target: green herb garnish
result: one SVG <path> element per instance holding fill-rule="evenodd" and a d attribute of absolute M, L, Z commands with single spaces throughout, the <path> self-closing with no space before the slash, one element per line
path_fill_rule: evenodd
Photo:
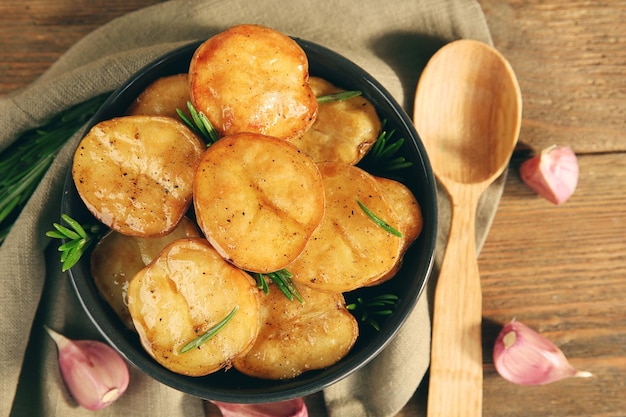
<path fill-rule="evenodd" d="M 225 327 L 227 323 L 231 320 L 240 307 L 235 306 L 230 313 L 214 326 L 207 331 L 186 344 L 179 349 L 179 353 L 185 353 L 198 347 L 199 347 L 210 339 L 214 336 Z"/>
<path fill-rule="evenodd" d="M 380 331 L 380 326 L 375 318 L 390 316 L 395 310 L 399 302 L 399 298 L 393 294 L 384 294 L 373 297 L 369 301 L 365 301 L 362 297 L 357 298 L 356 302 L 347 305 L 346 308 L 355 315 L 359 316 L 360 320 L 371 325 L 375 330 Z"/>
<path fill-rule="evenodd" d="M 192 119 L 191 121 L 181 109 L 176 109 L 177 113 L 183 122 L 206 141 L 208 146 L 216 142 L 219 138 L 218 134 L 214 127 L 204 113 L 198 112 L 190 101 L 188 101 L 187 106 Z"/>
<path fill-rule="evenodd" d="M 377 172 L 390 177 L 397 177 L 397 171 L 410 167 L 412 163 L 398 153 L 404 144 L 404 138 L 394 139 L 393 137 L 395 130 L 389 132 L 385 130 L 386 119 L 382 121 L 381 131 L 375 143 L 363 159 L 360 164 L 367 172 Z"/>
<path fill-rule="evenodd" d="M 278 271 L 265 274 L 259 273 L 255 274 L 255 279 L 256 279 L 258 288 L 262 290 L 266 295 L 269 291 L 269 287 L 267 283 L 266 277 L 269 277 L 277 286 L 286 297 L 292 302 L 294 298 L 303 303 L 303 299 L 292 282 L 292 275 L 288 270 L 283 269 Z"/>
<path fill-rule="evenodd" d="M 363 92 L 355 90 L 353 91 L 345 91 L 326 95 L 318 96 L 316 101 L 319 103 L 325 103 L 337 101 L 341 101 L 349 99 L 360 96 Z"/>
<path fill-rule="evenodd" d="M 83 226 L 66 214 L 62 214 L 62 220 L 70 227 L 66 227 L 57 223 L 53 223 L 55 230 L 46 232 L 46 236 L 66 241 L 58 249 L 61 253 L 62 272 L 64 272 L 73 267 L 92 244 L 100 239 L 100 235 L 106 229 L 101 223 Z"/>
<path fill-rule="evenodd" d="M 379 217 L 368 208 L 359 200 L 357 198 L 357 203 L 367 216 L 371 218 L 373 222 L 382 228 L 386 231 L 398 237 L 402 237 L 402 233 L 397 230 L 390 225 Z"/>
<path fill-rule="evenodd" d="M 54 117 L 43 126 L 23 133 L 15 142 L 0 154 L 0 246 L 6 237 L 22 209 L 36 188 L 60 149 L 95 113 L 108 95 L 101 95 L 72 107 L 60 113 Z"/>

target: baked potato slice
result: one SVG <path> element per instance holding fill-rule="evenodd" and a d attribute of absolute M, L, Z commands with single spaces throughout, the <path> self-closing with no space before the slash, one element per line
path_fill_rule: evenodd
<path fill-rule="evenodd" d="M 423 225 L 423 220 L 420 205 L 411 191 L 407 186 L 398 181 L 392 179 L 381 177 L 374 177 L 381 187 L 384 194 L 394 210 L 398 214 L 399 228 L 403 236 L 403 249 L 405 249 L 420 235 Z"/>
<path fill-rule="evenodd" d="M 312 126 L 303 136 L 289 139 L 289 141 L 304 151 L 316 162 L 336 161 L 356 165 L 365 155 L 377 140 L 381 127 L 381 122 L 374 106 L 365 97 L 360 96 L 349 99 L 329 102 L 319 104 L 317 118 Z M 318 77 L 310 77 L 309 85 L 317 97 L 346 91 L 337 87 L 325 79 Z"/>
<path fill-rule="evenodd" d="M 177 109 L 179 109 L 188 115 L 187 104 L 190 99 L 188 78 L 188 74 L 183 73 L 169 76 L 160 77 L 147 87 L 132 103 L 127 112 L 128 115 L 151 115 L 171 117 L 179 120 Z"/>
<path fill-rule="evenodd" d="M 322 291 L 335 292 L 346 292 L 354 290 L 378 279 L 392 269 L 400 255 L 402 240 L 378 225 L 359 207 L 358 200 L 375 215 L 397 230 L 399 226 L 398 216 L 386 199 L 380 186 L 373 176 L 358 167 L 338 162 L 325 162 L 317 164 L 323 180 L 326 197 L 326 205 L 324 217 L 320 226 L 315 232 L 298 258 L 285 268 L 293 274 L 292 280 Z"/>
<path fill-rule="evenodd" d="M 169 233 L 176 226 L 191 204 L 193 181 L 197 165 L 206 147 L 204 143 L 181 122 L 168 117 L 156 116 L 124 116 L 100 122 L 87 133 L 78 146 L 74 156 L 72 172 L 77 191 L 89 210 L 97 219 L 110 228 L 126 235 L 148 237 L 159 236 Z"/>
<path fill-rule="evenodd" d="M 304 153 L 284 140 L 252 133 L 244 133 L 225 137 L 208 148 L 199 164 L 194 183 L 194 205 L 198 224 L 215 249 L 226 259 L 242 269 L 252 272 L 268 273 L 282 269 L 298 256 L 321 221 L 324 213 L 324 187 L 316 164 Z"/>
<path fill-rule="evenodd" d="M 345 307 L 343 295 L 339 293 L 326 293 L 295 284 L 304 302 L 289 301 L 276 286 L 270 285 L 269 293 L 261 296 L 261 328 L 257 339 L 250 352 L 234 360 L 234 367 L 244 374 L 260 378 L 275 380 L 293 378 L 306 371 L 325 368 L 337 362 L 347 354 L 355 343 L 359 331 L 357 321 Z"/>
<path fill-rule="evenodd" d="M 133 276 L 147 265 L 170 243 L 178 239 L 192 237 L 200 237 L 200 233 L 195 223 L 187 217 L 184 217 L 173 231 L 162 237 L 146 238 L 123 235 L 114 231 L 108 232 L 96 245 L 91 255 L 90 262 L 92 276 L 99 291 L 102 296 L 129 329 L 135 329 L 128 308 L 127 292 L 129 283 Z"/>
<path fill-rule="evenodd" d="M 403 184 L 395 180 L 382 177 L 375 177 L 392 207 L 398 215 L 399 223 L 399 230 L 402 234 L 401 255 L 393 269 L 377 280 L 368 284 L 368 286 L 377 285 L 393 277 L 401 267 L 404 254 L 410 245 L 417 239 L 421 232 L 423 225 L 423 219 L 421 209 L 418 202 L 410 189 Z"/>
<path fill-rule="evenodd" d="M 198 47 L 191 60 L 189 71 L 191 100 L 197 110 L 205 114 L 221 136 L 244 132 L 259 133 L 284 139 L 301 136 L 314 122 L 317 112 L 317 99 L 308 85 L 308 59 L 301 47 L 289 37 L 275 30 L 259 25 L 238 25 L 211 37 Z"/>
<path fill-rule="evenodd" d="M 178 239 L 166 247 L 154 261 L 136 274 L 130 283 L 128 291 L 129 310 L 143 347 L 161 365 L 174 372 L 191 376 L 202 376 L 230 366 L 235 358 L 244 354 L 251 348 L 258 334 L 260 324 L 259 296 L 254 279 L 244 272 L 228 263 L 202 238 Z M 189 351 L 181 353 L 181 348 L 206 332 L 226 317 L 236 307 L 238 308 L 231 320 L 216 334 L 204 343 Z"/>

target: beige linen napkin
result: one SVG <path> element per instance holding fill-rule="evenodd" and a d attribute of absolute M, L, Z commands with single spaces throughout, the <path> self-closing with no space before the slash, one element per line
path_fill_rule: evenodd
<path fill-rule="evenodd" d="M 0 98 L 0 149 L 5 149 L 22 131 L 41 125 L 54 114 L 93 96 L 113 90 L 144 65 L 164 53 L 188 41 L 205 38 L 234 24 L 257 23 L 321 44 L 346 56 L 376 77 L 411 114 L 413 94 L 421 70 L 432 53 L 446 42 L 459 38 L 472 38 L 491 43 L 490 35 L 479 5 L 473 0 L 388 0 L 283 2 L 279 0 L 172 0 L 121 17 L 90 34 L 74 46 L 39 79 L 27 88 Z M 84 416 L 92 414 L 77 406 L 64 390 L 58 371 L 56 348 L 42 329 L 45 324 L 74 338 L 100 338 L 80 306 L 65 274 L 60 273 L 58 253 L 45 234 L 59 218 L 62 185 L 78 135 L 61 152 L 19 218 L 0 250 L 0 310 L 0 416 Z M 329 415 L 335 417 L 370 416 L 379 417 L 395 415 L 411 397 L 427 369 L 429 357 L 430 333 L 428 298 L 423 296 L 408 322 L 388 348 L 364 369 L 324 391 Z M 131 384 L 126 394 L 117 402 L 96 414 L 100 416 L 194 417 L 203 415 L 202 401 L 175 391 L 131 369 Z M 503 177 L 485 195 L 479 209 L 477 244 L 482 244 L 496 209 L 504 183 Z M 439 261 L 447 233 L 449 207 L 443 192 L 439 200 L 441 213 Z"/>

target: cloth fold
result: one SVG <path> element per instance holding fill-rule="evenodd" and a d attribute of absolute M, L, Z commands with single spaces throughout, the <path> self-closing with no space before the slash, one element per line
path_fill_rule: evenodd
<path fill-rule="evenodd" d="M 87 35 L 58 60 L 48 71 L 25 89 L 0 97 L 0 150 L 5 149 L 24 131 L 42 125 L 53 115 L 89 98 L 115 89 L 136 71 L 159 56 L 187 42 L 208 37 L 234 24 L 258 23 L 325 46 L 345 56 L 376 77 L 411 114 L 413 95 L 421 70 L 431 55 L 445 43 L 458 38 L 472 38 L 491 44 L 489 31 L 479 4 L 473 0 L 391 0 L 383 3 L 377 0 L 285 3 L 278 0 L 171 0 L 120 17 Z M 3 285 L 0 289 L 0 332 L 0 416 L 86 416 L 89 412 L 78 407 L 65 391 L 58 369 L 56 348 L 43 331 L 43 323 L 73 338 L 101 338 L 81 307 L 65 274 L 61 273 L 56 248 L 44 234 L 59 219 L 62 185 L 80 134 L 76 134 L 62 149 L 0 248 L 0 267 Z M 324 397 L 330 417 L 357 416 L 388 417 L 396 415 L 412 396 L 428 368 L 430 339 L 429 298 L 426 293 L 399 334 L 381 354 L 361 370 L 325 390 Z M 131 385 L 126 394 L 114 404 L 97 414 L 103 416 L 181 416 L 204 416 L 202 401 L 166 387 L 131 368 Z M 480 247 L 486 236 L 497 207 L 504 183 L 503 176 L 482 197 L 478 212 L 477 241 Z M 440 192 L 439 205 L 441 218 L 436 263 L 440 261 L 447 235 L 449 209 L 445 193 Z"/>

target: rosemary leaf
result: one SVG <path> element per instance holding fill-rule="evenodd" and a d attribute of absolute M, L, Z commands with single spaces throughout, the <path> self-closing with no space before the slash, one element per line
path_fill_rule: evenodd
<path fill-rule="evenodd" d="M 238 306 L 235 306 L 230 313 L 214 326 L 207 331 L 186 344 L 179 349 L 179 353 L 185 353 L 199 347 L 213 337 L 226 326 L 228 322 L 232 319 L 239 308 Z"/>
<path fill-rule="evenodd" d="M 387 131 L 385 128 L 387 120 L 383 120 L 380 133 L 376 141 L 359 164 L 363 168 L 367 171 L 382 176 L 393 178 L 403 182 L 401 176 L 398 171 L 412 166 L 412 162 L 407 161 L 405 157 L 399 154 L 405 142 L 405 138 L 394 139 L 393 136 L 396 130 Z"/>
<path fill-rule="evenodd" d="M 381 329 L 380 324 L 376 321 L 374 317 L 380 317 L 384 318 L 393 314 L 397 305 L 399 302 L 399 297 L 393 294 L 382 294 L 374 297 L 367 301 L 363 297 L 358 297 L 355 302 L 347 305 L 346 308 L 361 320 L 361 321 L 370 325 L 377 331 Z"/>
<path fill-rule="evenodd" d="M 377 216 L 359 200 L 357 198 L 357 203 L 367 216 L 371 218 L 373 222 L 389 233 L 390 233 L 398 237 L 402 237 L 402 233 Z"/>
<path fill-rule="evenodd" d="M 337 101 L 341 101 L 349 99 L 360 96 L 363 92 L 356 90 L 352 91 L 347 91 L 331 94 L 319 96 L 317 98 L 317 103 L 325 103 Z"/>
<path fill-rule="evenodd" d="M 57 223 L 53 223 L 54 230 L 47 231 L 45 236 L 55 239 L 60 239 L 63 243 L 57 248 L 61 254 L 60 259 L 62 266 L 62 271 L 65 272 L 76 264 L 93 243 L 99 240 L 106 229 L 104 225 L 100 224 L 92 224 L 84 226 L 66 214 L 62 214 L 62 219 L 69 227 Z"/>
<path fill-rule="evenodd" d="M 219 139 L 218 133 L 204 113 L 198 112 L 189 100 L 186 105 L 191 116 L 191 121 L 182 110 L 176 109 L 177 113 L 183 122 L 197 134 L 205 140 L 208 147 Z"/>
<path fill-rule="evenodd" d="M 61 234 L 61 238 L 65 238 L 74 240 L 78 240 L 82 238 L 82 236 L 76 232 L 71 230 L 68 228 L 59 224 L 55 223 L 54 222 L 53 227 Z"/>
<path fill-rule="evenodd" d="M 287 289 L 289 293 L 301 303 L 305 302 L 304 301 L 291 279 L 293 275 L 288 271 L 284 269 L 275 272 L 274 274 L 277 280 L 280 280 Z"/>
<path fill-rule="evenodd" d="M 81 238 L 86 239 L 88 236 L 85 230 L 80 223 L 75 220 L 68 215 L 66 214 L 62 214 L 62 218 Z"/>
<path fill-rule="evenodd" d="M 264 294 L 268 294 L 269 292 L 269 287 L 265 278 L 265 275 L 260 273 L 256 273 L 258 274 L 255 274 L 255 279 L 257 283 L 257 287 L 261 290 L 262 290 Z"/>
<path fill-rule="evenodd" d="M 257 286 L 264 291 L 265 295 L 269 292 L 269 288 L 267 285 L 266 277 L 272 280 L 272 281 L 285 296 L 289 300 L 293 302 L 294 298 L 303 304 L 304 300 L 291 280 L 292 274 L 288 271 L 284 269 L 266 274 L 257 273 L 256 276 Z"/>

